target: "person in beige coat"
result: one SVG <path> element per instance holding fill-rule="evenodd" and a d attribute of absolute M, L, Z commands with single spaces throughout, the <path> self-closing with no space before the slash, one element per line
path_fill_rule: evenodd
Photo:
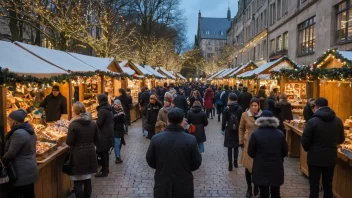
<path fill-rule="evenodd" d="M 245 166 L 245 173 L 247 184 L 247 190 L 246 197 L 252 197 L 252 176 L 253 158 L 250 157 L 247 152 L 248 146 L 249 141 L 251 137 L 253 131 L 257 129 L 258 127 L 255 123 L 256 119 L 260 117 L 262 111 L 260 109 L 260 102 L 257 98 L 253 98 L 250 100 L 250 104 L 249 109 L 245 110 L 245 111 L 242 115 L 239 128 L 239 143 L 242 148 L 241 162 L 243 166 L 244 168 Z M 255 184 L 254 189 L 254 196 L 258 195 L 259 191 L 258 185 L 257 187 Z"/>

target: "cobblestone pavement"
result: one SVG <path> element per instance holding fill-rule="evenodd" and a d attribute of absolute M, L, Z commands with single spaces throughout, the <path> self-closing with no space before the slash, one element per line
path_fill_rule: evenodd
<path fill-rule="evenodd" d="M 145 155 L 150 141 L 142 136 L 141 121 L 138 121 L 129 128 L 130 132 L 126 139 L 127 146 L 122 147 L 122 155 L 123 163 L 118 165 L 114 164 L 114 154 L 112 153 L 110 158 L 110 173 L 108 177 L 104 178 L 99 178 L 93 179 L 93 198 L 116 198 L 139 197 L 153 197 L 153 184 L 154 170 L 149 167 L 145 159 Z M 220 134 L 220 123 L 215 120 L 209 119 L 209 125 L 206 129 L 207 139 L 205 143 L 205 151 L 200 169 L 194 172 L 195 197 L 199 198 L 204 197 L 245 197 L 246 187 L 246 183 L 244 174 L 245 170 L 242 166 L 230 172 L 227 170 L 228 166 L 227 157 L 227 150 L 223 146 L 224 137 Z M 301 174 L 299 168 L 299 159 L 285 158 L 285 183 L 281 188 L 281 197 L 308 197 L 309 193 L 309 188 L 308 179 Z"/>

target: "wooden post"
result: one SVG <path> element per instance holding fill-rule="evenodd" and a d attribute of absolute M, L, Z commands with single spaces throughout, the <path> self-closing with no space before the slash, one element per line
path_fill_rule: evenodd
<path fill-rule="evenodd" d="M 83 102 L 84 101 L 84 97 L 85 87 L 86 85 L 84 83 L 80 83 L 82 84 L 79 84 L 79 101 Z"/>
<path fill-rule="evenodd" d="M 100 84 L 98 83 L 97 87 L 98 85 L 98 94 L 100 94 L 104 93 L 104 81 L 105 81 L 103 76 L 99 76 L 98 78 L 100 78 L 101 82 L 100 80 Z"/>
<path fill-rule="evenodd" d="M 5 140 L 5 136 L 7 129 L 7 117 L 6 113 L 7 101 L 6 96 L 7 92 L 7 88 L 2 86 L 0 86 L 0 109 L 2 110 L 0 113 L 0 156 L 3 156 L 4 152 Z"/>

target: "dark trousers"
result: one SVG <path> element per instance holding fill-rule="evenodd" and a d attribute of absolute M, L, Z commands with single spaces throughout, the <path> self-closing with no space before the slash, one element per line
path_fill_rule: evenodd
<path fill-rule="evenodd" d="M 248 188 L 250 185 L 251 187 L 252 179 L 252 175 L 246 167 L 245 171 L 245 175 Z"/>
<path fill-rule="evenodd" d="M 155 129 L 151 130 L 148 130 L 148 138 L 152 139 L 151 138 L 155 135 Z"/>
<path fill-rule="evenodd" d="M 206 109 L 206 114 L 208 119 L 210 114 L 212 118 L 213 117 L 212 110 L 213 109 Z"/>
<path fill-rule="evenodd" d="M 91 179 L 87 179 L 87 180 L 78 181 L 74 181 L 74 189 L 75 197 L 78 198 L 90 198 L 91 196 L 92 190 Z"/>
<path fill-rule="evenodd" d="M 109 171 L 109 152 L 100 152 L 98 153 L 101 158 L 101 160 L 102 168 L 100 172 L 105 173 L 103 174 L 107 174 Z"/>
<path fill-rule="evenodd" d="M 232 160 L 232 152 L 233 154 L 234 160 L 237 161 L 238 157 L 238 147 L 234 147 L 236 148 L 228 148 L 228 160 L 231 165 L 233 161 Z"/>
<path fill-rule="evenodd" d="M 310 193 L 310 194 L 309 198 L 318 198 L 319 196 L 319 190 L 320 178 L 322 175 L 322 183 L 324 191 L 324 198 L 333 198 L 332 186 L 332 182 L 334 173 L 334 170 L 335 166 L 333 166 L 321 167 L 308 165 L 309 173 Z"/>
<path fill-rule="evenodd" d="M 270 198 L 268 197 L 275 198 L 280 198 L 280 186 L 259 186 L 260 192 L 260 198 Z M 272 196 L 269 196 L 270 195 Z"/>
<path fill-rule="evenodd" d="M 20 186 L 11 186 L 9 192 L 9 198 L 35 198 L 34 188 L 34 184 L 28 184 L 30 185 Z"/>

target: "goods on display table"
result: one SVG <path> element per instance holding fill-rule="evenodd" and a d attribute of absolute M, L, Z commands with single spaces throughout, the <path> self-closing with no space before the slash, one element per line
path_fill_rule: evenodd
<path fill-rule="evenodd" d="M 350 116 L 350 118 L 345 120 L 344 125 L 345 130 L 344 131 L 345 137 L 345 141 L 341 146 L 341 148 L 344 154 L 348 155 L 348 157 L 352 159 L 352 116 Z"/>
<path fill-rule="evenodd" d="M 265 91 L 267 96 L 271 95 L 270 94 L 270 90 L 271 92 L 274 88 L 278 88 L 280 91 L 280 86 L 278 84 L 277 80 L 259 80 L 259 85 L 261 86 L 259 87 L 264 86 L 266 87 Z"/>
<path fill-rule="evenodd" d="M 132 80 L 128 79 L 128 88 L 131 90 L 131 94 L 130 92 L 132 99 L 133 103 L 138 103 L 138 93 L 139 93 L 141 88 L 140 85 L 140 81 L 138 80 Z"/>
<path fill-rule="evenodd" d="M 288 102 L 291 104 L 292 108 L 292 112 L 294 116 L 303 116 L 303 112 L 304 108 L 306 105 L 307 101 L 306 99 L 302 99 L 298 97 L 294 99 L 288 99 Z"/>
<path fill-rule="evenodd" d="M 285 94 L 287 95 L 288 99 L 292 99 L 301 98 L 306 99 L 306 94 L 307 92 L 306 87 L 306 83 L 286 83 L 285 86 Z"/>

